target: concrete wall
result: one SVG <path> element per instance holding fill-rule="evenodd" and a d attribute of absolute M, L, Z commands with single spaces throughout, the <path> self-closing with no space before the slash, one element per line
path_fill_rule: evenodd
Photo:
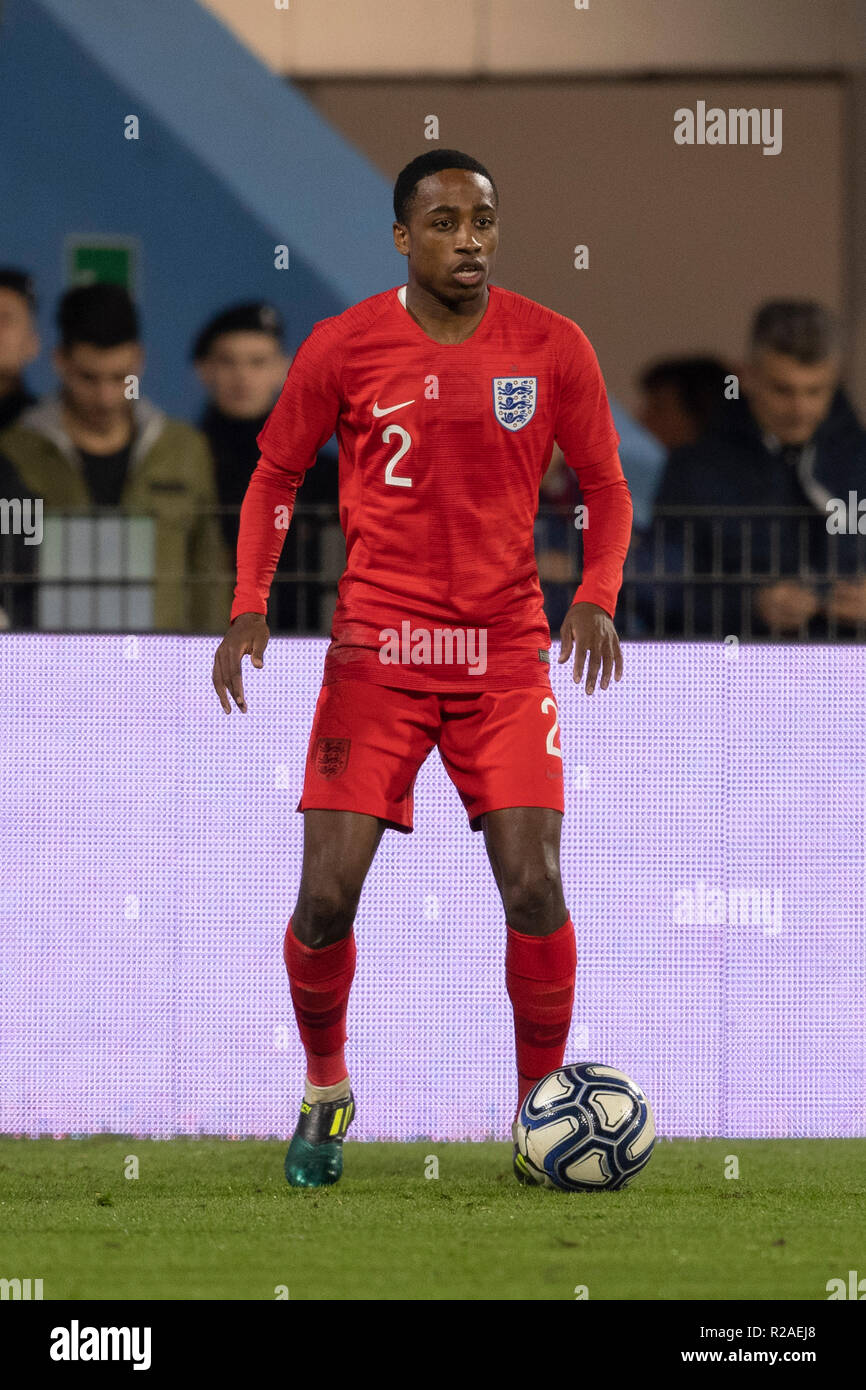
<path fill-rule="evenodd" d="M 866 242 L 866 74 L 861 74 L 849 83 L 847 89 L 847 116 L 846 163 L 847 171 L 845 224 L 847 228 L 846 322 L 848 330 L 849 352 L 848 374 L 861 415 L 866 416 L 866 256 L 862 253 Z M 866 27 L 866 6 L 864 6 L 864 27 Z"/>
<path fill-rule="evenodd" d="M 253 5 L 247 0 L 204 0 L 210 10 L 232 29 L 275 71 L 295 77 L 322 75 L 460 75 L 641 73 L 646 72 L 815 71 L 865 65 L 860 0 L 578 0 L 588 8 L 576 9 L 577 0 L 365 0 L 284 0 L 288 8 L 276 9 L 279 0 Z"/>

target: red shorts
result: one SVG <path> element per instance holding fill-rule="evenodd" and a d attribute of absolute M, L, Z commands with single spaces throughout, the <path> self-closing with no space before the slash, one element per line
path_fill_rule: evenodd
<path fill-rule="evenodd" d="M 396 829 L 408 832 L 413 829 L 414 785 L 418 772 L 434 745 L 461 798 L 473 830 L 480 829 L 480 817 L 490 810 L 537 805 L 563 812 L 563 767 L 555 697 L 548 687 L 449 694 L 400 689 L 344 678 L 320 688 L 307 755 L 303 794 L 297 810 L 316 808 L 356 811 L 383 819 Z"/>

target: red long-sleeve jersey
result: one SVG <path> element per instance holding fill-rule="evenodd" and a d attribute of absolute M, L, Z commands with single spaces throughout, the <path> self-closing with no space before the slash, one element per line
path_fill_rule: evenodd
<path fill-rule="evenodd" d="M 342 676 L 393 686 L 445 691 L 513 688 L 548 684 L 549 638 L 534 555 L 533 532 L 540 483 L 556 440 L 577 476 L 585 508 L 583 578 L 573 600 L 596 603 L 613 617 L 631 532 L 632 500 L 617 453 L 618 442 L 596 353 L 576 323 L 527 298 L 491 284 L 486 312 L 472 335 L 460 344 L 439 345 L 405 309 L 405 286 L 391 288 L 315 325 L 295 356 L 279 398 L 257 440 L 262 454 L 242 502 L 233 619 L 243 612 L 264 612 L 296 492 L 318 451 L 336 430 L 339 444 L 340 517 L 348 548 L 323 676 L 325 684 Z M 410 649 L 423 656 L 425 635 L 438 631 L 485 632 L 486 659 L 440 664 L 407 656 Z M 394 665 L 394 634 L 404 658 Z"/>

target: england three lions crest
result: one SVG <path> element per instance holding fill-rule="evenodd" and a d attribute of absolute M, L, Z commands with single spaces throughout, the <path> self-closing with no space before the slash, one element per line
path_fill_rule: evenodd
<path fill-rule="evenodd" d="M 537 393 L 537 377 L 532 377 L 492 378 L 493 386 L 494 410 L 496 418 L 503 427 L 511 431 L 520 430 L 530 421 L 535 412 Z"/>
<path fill-rule="evenodd" d="M 321 776 L 327 778 L 333 778 L 342 774 L 346 770 L 350 748 L 351 740 L 347 738 L 319 737 L 316 743 L 316 757 L 315 762 L 316 772 Z"/>

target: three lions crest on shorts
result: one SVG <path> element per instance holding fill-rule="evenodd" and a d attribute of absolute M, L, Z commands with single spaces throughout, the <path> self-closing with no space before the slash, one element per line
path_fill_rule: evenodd
<path fill-rule="evenodd" d="M 521 429 L 530 421 L 535 412 L 537 393 L 537 377 L 504 377 L 492 379 L 493 391 L 494 411 L 497 421 L 505 428 L 513 432 Z"/>
<path fill-rule="evenodd" d="M 316 747 L 316 758 L 315 762 L 316 772 L 321 776 L 327 778 L 333 778 L 344 772 L 347 765 L 351 740 L 347 738 L 318 737 Z"/>

